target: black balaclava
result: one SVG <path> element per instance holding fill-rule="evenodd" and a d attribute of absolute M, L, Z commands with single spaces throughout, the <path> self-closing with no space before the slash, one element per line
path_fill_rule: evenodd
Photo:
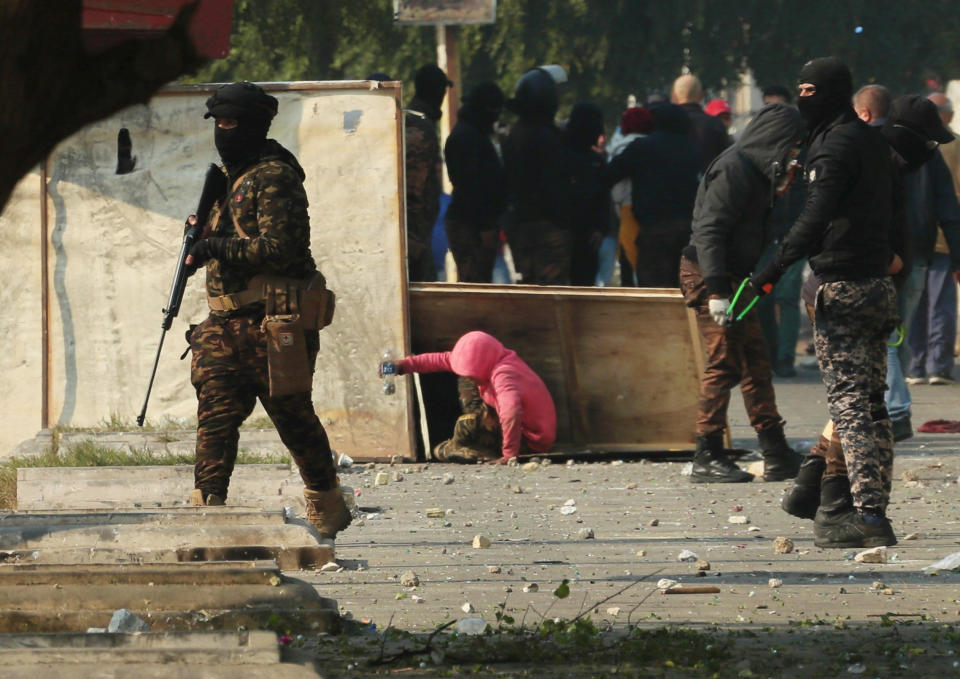
<path fill-rule="evenodd" d="M 272 119 L 277 113 L 278 104 L 277 99 L 267 94 L 261 87 L 249 82 L 238 82 L 222 86 L 216 90 L 206 103 L 208 110 L 204 118 L 232 118 L 238 121 L 237 127 L 230 129 L 215 127 L 214 142 L 220 156 L 229 171 L 237 168 L 258 155 L 266 139 Z"/>
<path fill-rule="evenodd" d="M 425 110 L 421 111 L 436 121 L 441 117 L 441 106 L 448 88 L 452 86 L 452 82 L 447 77 L 443 70 L 434 64 L 427 64 L 419 69 L 415 75 L 414 83 L 415 91 L 415 98 L 428 105 Z"/>
<path fill-rule="evenodd" d="M 848 67 L 836 57 L 824 57 L 811 60 L 805 64 L 801 70 L 798 82 L 816 85 L 816 94 L 798 97 L 797 105 L 808 131 L 812 132 L 823 123 L 833 119 L 846 109 L 852 108 L 851 101 L 853 90 L 852 76 Z"/>
<path fill-rule="evenodd" d="M 588 151 L 596 144 L 600 135 L 604 133 L 603 115 L 602 108 L 591 102 L 579 102 L 573 107 L 565 129 L 565 139 L 568 147 L 574 150 L 583 152 Z"/>
<path fill-rule="evenodd" d="M 469 119 L 486 134 L 491 133 L 494 125 L 500 116 L 505 100 L 505 96 L 500 87 L 494 83 L 487 81 L 477 85 L 463 98 L 464 106 L 460 114 L 466 114 Z"/>

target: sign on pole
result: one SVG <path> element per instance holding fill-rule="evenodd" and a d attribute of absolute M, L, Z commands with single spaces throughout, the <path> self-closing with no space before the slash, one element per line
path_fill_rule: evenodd
<path fill-rule="evenodd" d="M 406 24 L 432 25 L 443 24 L 471 24 L 494 23 L 496 19 L 496 0 L 394 0 L 394 18 L 397 23 Z"/>

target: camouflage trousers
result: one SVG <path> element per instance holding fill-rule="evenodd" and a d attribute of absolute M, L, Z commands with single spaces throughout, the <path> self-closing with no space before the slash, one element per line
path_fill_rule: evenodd
<path fill-rule="evenodd" d="M 842 447 L 854 503 L 857 508 L 884 511 L 888 503 L 893 471 L 893 431 L 884 401 L 886 362 L 886 341 L 898 321 L 896 292 L 889 277 L 825 283 L 818 289 L 815 309 L 814 342 L 827 397 L 829 412 Z"/>
<path fill-rule="evenodd" d="M 258 398 L 276 427 L 281 439 L 293 456 L 307 489 L 322 491 L 337 487 L 336 474 L 327 435 L 314 409 L 310 392 L 278 397 L 269 397 L 266 339 L 259 318 L 240 317 L 226 319 L 210 316 L 191 331 L 189 339 L 192 353 L 191 380 L 198 396 L 198 421 L 194 486 L 208 494 L 215 494 L 225 498 L 237 454 L 240 425 L 251 413 Z M 318 332 L 306 332 L 309 364 L 314 367 L 319 347 Z"/>
<path fill-rule="evenodd" d="M 431 459 L 442 462 L 474 463 L 501 458 L 502 433 L 496 411 L 483 401 L 475 384 L 467 378 L 459 377 L 458 382 L 459 399 L 463 415 L 458 418 L 451 438 L 438 444 L 432 452 Z"/>
<path fill-rule="evenodd" d="M 570 285 L 572 260 L 573 237 L 571 229 L 560 227 L 549 221 L 512 223 L 507 230 L 507 237 L 514 260 L 515 269 L 522 274 L 521 283 L 539 285 Z"/>
<path fill-rule="evenodd" d="M 772 379 L 772 369 L 757 312 L 753 310 L 741 321 L 721 327 L 709 315 L 708 294 L 697 263 L 681 257 L 679 273 L 680 287 L 687 305 L 694 310 L 706 357 L 705 369 L 700 382 L 696 431 L 696 436 L 703 437 L 722 433 L 726 427 L 728 406 L 732 389 L 739 384 L 741 393 L 751 425 L 758 432 L 784 425 L 776 405 Z"/>
<path fill-rule="evenodd" d="M 484 223 L 476 223 L 452 217 L 448 215 L 445 220 L 445 228 L 450 250 L 456 263 L 458 280 L 462 282 L 483 283 L 491 283 L 499 241 L 494 242 L 493 247 L 485 246 L 479 234 L 484 231 L 499 231 L 496 222 Z"/>

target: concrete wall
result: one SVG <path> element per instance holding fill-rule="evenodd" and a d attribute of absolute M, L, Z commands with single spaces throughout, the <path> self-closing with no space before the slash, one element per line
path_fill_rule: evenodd
<path fill-rule="evenodd" d="M 132 423 L 139 411 L 160 333 L 161 311 L 166 302 L 185 217 L 195 210 L 206 165 L 217 160 L 210 121 L 201 119 L 210 87 L 165 90 L 145 106 L 136 106 L 89 127 L 60 145 L 48 161 L 47 204 L 49 350 L 47 385 L 42 384 L 41 182 L 38 173 L 25 178 L 0 219 L 5 241 L 0 334 L 9 349 L 0 358 L 6 388 L 0 392 L 0 456 L 41 428 L 41 399 L 45 387 L 50 403 L 48 425 L 90 426 L 115 416 Z M 387 346 L 399 354 L 407 350 L 399 89 L 369 89 L 369 83 L 303 83 L 268 87 L 281 103 L 270 134 L 297 155 L 306 172 L 312 231 L 312 254 L 338 297 L 337 318 L 323 333 L 314 390 L 315 404 L 337 449 L 353 456 L 410 453 L 409 393 L 384 397 L 374 367 Z M 202 274 L 190 280 L 181 312 L 166 340 L 148 413 L 148 422 L 195 416 L 195 396 L 189 381 L 189 360 L 180 361 L 187 324 L 200 322 L 206 313 Z M 129 128 L 137 161 L 132 174 L 115 175 L 117 132 L 122 127 Z"/>

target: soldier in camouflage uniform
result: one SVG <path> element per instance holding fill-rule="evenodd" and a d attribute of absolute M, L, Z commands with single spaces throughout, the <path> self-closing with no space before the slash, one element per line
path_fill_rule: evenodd
<path fill-rule="evenodd" d="M 310 231 L 303 171 L 295 157 L 275 140 L 266 138 L 278 101 L 255 85 L 245 82 L 221 86 L 207 101 L 207 116 L 215 119 L 214 140 L 226 170 L 228 191 L 186 261 L 189 267 L 206 266 L 206 288 L 211 315 L 188 334 L 192 353 L 191 380 L 198 395 L 198 421 L 194 491 L 190 502 L 197 505 L 223 505 L 237 453 L 239 428 L 259 398 L 298 466 L 305 485 L 307 517 L 324 538 L 332 538 L 350 523 L 350 515 L 339 489 L 327 435 L 314 410 L 309 391 L 283 396 L 270 396 L 266 340 L 263 324 L 266 312 L 263 289 L 254 289 L 251 278 L 265 274 L 296 284 L 319 275 L 310 251 Z M 304 331 L 309 370 L 313 371 L 319 347 L 318 331 Z"/>
<path fill-rule="evenodd" d="M 895 255 L 892 244 L 893 188 L 889 147 L 879 133 L 858 119 L 851 106 L 852 78 L 848 67 L 833 57 L 811 60 L 800 70 L 798 107 L 810 134 L 807 172 L 808 196 L 803 210 L 785 238 L 772 262 L 751 279 L 757 292 L 767 293 L 792 263 L 807 256 L 821 284 L 816 295 L 815 346 L 827 394 L 828 408 L 840 439 L 849 477 L 824 478 L 814 523 L 815 545 L 834 548 L 871 547 L 897 543 L 886 513 L 886 498 L 890 481 L 883 470 L 891 468 L 893 438 L 891 422 L 884 402 L 887 337 L 898 322 L 896 294 L 888 272 Z"/>
<path fill-rule="evenodd" d="M 452 85 L 442 70 L 435 65 L 429 64 L 419 69 L 415 77 L 415 95 L 405 111 L 405 161 L 406 165 L 407 241 L 408 275 L 410 281 L 436 281 L 436 271 L 431 252 L 432 231 L 438 215 L 441 189 L 441 156 L 436 122 L 441 118 L 441 106 L 448 87 Z"/>

